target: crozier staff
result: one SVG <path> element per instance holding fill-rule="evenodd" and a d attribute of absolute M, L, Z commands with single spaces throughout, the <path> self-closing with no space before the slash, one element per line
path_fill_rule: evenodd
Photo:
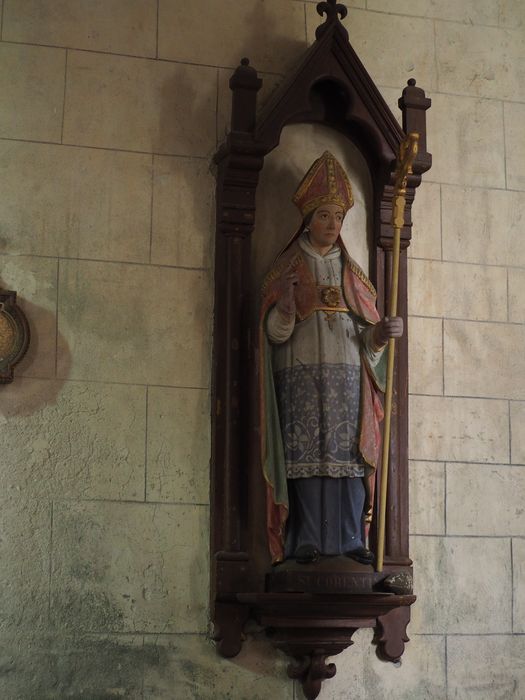
<path fill-rule="evenodd" d="M 380 319 L 375 304 L 376 292 L 365 274 L 349 255 L 340 236 L 343 219 L 353 203 L 350 183 L 343 169 L 333 155 L 326 151 L 309 169 L 293 198 L 303 217 L 301 227 L 274 263 L 263 284 L 260 325 L 261 371 L 261 452 L 267 491 L 267 529 L 269 546 L 273 563 L 292 557 L 303 563 L 313 562 L 322 555 L 345 555 L 365 564 L 373 563 L 373 556 L 366 544 L 368 526 L 371 518 L 375 475 L 380 446 L 379 424 L 383 414 L 378 392 L 384 391 L 385 371 L 384 347 L 389 338 L 403 335 L 402 318 Z"/>

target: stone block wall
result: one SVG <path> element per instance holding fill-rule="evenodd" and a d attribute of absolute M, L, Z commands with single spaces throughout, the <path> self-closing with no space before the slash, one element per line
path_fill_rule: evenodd
<path fill-rule="evenodd" d="M 302 691 L 286 679 L 285 662 L 252 630 L 240 656 L 231 662 L 219 659 L 207 637 L 209 401 L 212 296 L 213 180 L 209 159 L 227 130 L 229 109 L 228 75 L 246 54 L 265 79 L 262 101 L 312 41 L 319 18 L 313 1 L 297 0 L 0 0 L 0 286 L 16 290 L 31 323 L 33 342 L 13 384 L 0 389 L 0 697 L 10 700 L 80 698 L 298 700 Z M 349 38 L 393 110 L 406 79 L 414 76 L 434 102 L 427 119 L 434 164 L 417 194 L 413 245 L 410 249 L 411 475 L 411 532 L 418 598 L 409 632 L 411 639 L 400 669 L 377 661 L 367 632 L 337 661 L 340 673 L 323 688 L 321 699 L 521 698 L 525 696 L 525 248 L 522 241 L 525 218 L 525 5 L 519 0 L 347 0 Z"/>

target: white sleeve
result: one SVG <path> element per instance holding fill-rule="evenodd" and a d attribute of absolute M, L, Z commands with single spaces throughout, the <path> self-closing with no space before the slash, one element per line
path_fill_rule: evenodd
<path fill-rule="evenodd" d="M 266 333 L 269 339 L 272 343 L 279 344 L 286 342 L 292 334 L 295 326 L 295 317 L 292 315 L 288 318 L 278 311 L 277 307 L 275 305 L 267 315 L 266 322 Z"/>
<path fill-rule="evenodd" d="M 359 330 L 360 339 L 369 363 L 370 367 L 375 367 L 380 361 L 386 346 L 383 346 L 379 348 L 375 345 L 373 338 L 374 332 L 374 325 L 366 325 L 356 321 L 356 324 Z"/>

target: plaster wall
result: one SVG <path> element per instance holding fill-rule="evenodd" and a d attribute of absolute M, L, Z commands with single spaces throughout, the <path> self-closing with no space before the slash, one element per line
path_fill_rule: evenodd
<path fill-rule="evenodd" d="M 312 40 L 319 19 L 313 1 L 285 0 L 0 0 L 0 286 L 16 290 L 32 325 L 33 343 L 14 384 L 0 389 L 0 698 L 7 700 L 81 698 L 290 700 L 302 694 L 285 676 L 286 662 L 252 631 L 240 656 L 229 662 L 217 657 L 207 635 L 209 402 L 213 179 L 209 171 L 210 157 L 226 132 L 229 114 L 228 76 L 245 54 L 264 77 L 263 101 Z M 377 661 L 365 631 L 338 661 L 338 676 L 326 683 L 320 699 L 517 699 L 525 697 L 525 250 L 522 240 L 525 217 L 525 4 L 519 0 L 350 0 L 346 23 L 352 44 L 393 109 L 407 79 L 414 76 L 434 102 L 428 114 L 429 147 L 435 161 L 416 197 L 414 239 L 410 249 L 411 445 L 411 528 L 418 600 L 401 669 Z"/>

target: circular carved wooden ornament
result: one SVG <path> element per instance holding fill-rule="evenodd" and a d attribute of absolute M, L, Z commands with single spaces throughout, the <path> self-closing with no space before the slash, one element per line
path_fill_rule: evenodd
<path fill-rule="evenodd" d="M 23 312 L 16 304 L 16 292 L 10 291 L 0 291 L 0 384 L 13 382 L 13 370 L 16 365 L 24 356 L 28 348 L 30 336 L 28 322 Z"/>

